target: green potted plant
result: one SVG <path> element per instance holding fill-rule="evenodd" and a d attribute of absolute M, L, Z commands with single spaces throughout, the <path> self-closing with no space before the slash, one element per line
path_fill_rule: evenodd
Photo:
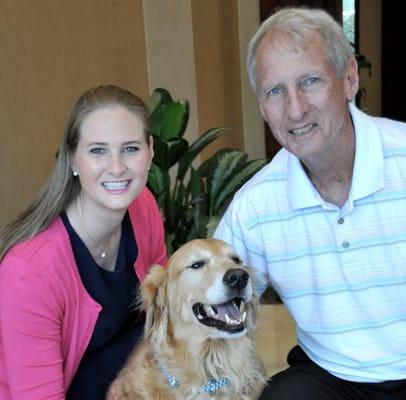
<path fill-rule="evenodd" d="M 193 163 L 202 150 L 224 133 L 228 128 L 220 127 L 211 129 L 203 133 L 197 140 L 190 144 L 184 137 L 189 117 L 189 105 L 186 100 L 174 101 L 167 90 L 159 88 L 154 91 L 147 102 L 151 115 L 155 154 L 148 179 L 148 186 L 154 194 L 163 214 L 168 252 L 170 254 L 186 242 L 193 239 L 211 236 L 218 222 L 236 191 L 263 166 L 267 163 L 266 159 L 253 160 L 249 161 L 247 154 L 235 149 L 222 149 L 206 160 L 199 167 L 195 167 Z"/>

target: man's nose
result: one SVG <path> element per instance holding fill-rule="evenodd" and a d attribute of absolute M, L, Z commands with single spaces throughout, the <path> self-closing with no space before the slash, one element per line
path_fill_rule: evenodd
<path fill-rule="evenodd" d="M 290 119 L 296 121 L 301 121 L 307 112 L 308 110 L 308 101 L 305 94 L 300 89 L 296 88 L 289 91 L 287 98 L 287 113 Z"/>

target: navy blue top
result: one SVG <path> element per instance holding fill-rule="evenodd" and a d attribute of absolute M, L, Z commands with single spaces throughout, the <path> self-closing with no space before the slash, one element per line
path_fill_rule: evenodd
<path fill-rule="evenodd" d="M 134 265 L 138 251 L 130 219 L 127 212 L 123 220 L 121 237 L 115 270 L 109 271 L 102 268 L 96 263 L 86 246 L 71 226 L 66 213 L 62 213 L 61 217 L 69 236 L 80 276 L 85 287 L 91 297 L 103 307 L 99 315 L 91 339 L 67 393 L 66 400 L 100 400 L 105 398 L 108 387 L 123 365 L 129 353 L 143 334 L 144 320 L 143 315 L 134 310 L 134 301 L 139 282 L 134 269 Z"/>

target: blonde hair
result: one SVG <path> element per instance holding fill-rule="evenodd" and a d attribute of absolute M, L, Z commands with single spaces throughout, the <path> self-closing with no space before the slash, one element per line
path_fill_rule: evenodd
<path fill-rule="evenodd" d="M 71 155 L 75 153 L 80 137 L 80 129 L 83 122 L 90 113 L 107 106 L 122 106 L 140 118 L 143 124 L 146 140 L 149 145 L 151 133 L 149 112 L 144 102 L 138 97 L 129 91 L 113 85 L 108 85 L 92 88 L 84 92 L 77 101 L 68 120 L 56 159 L 56 164 L 48 181 L 40 191 L 37 196 L 25 210 L 6 225 L 0 239 L 0 261 L 15 244 L 31 238 L 48 227 L 60 214 L 78 195 L 81 189 L 79 180 L 73 176 L 70 164 Z"/>
<path fill-rule="evenodd" d="M 312 32 L 318 32 L 323 39 L 325 47 L 325 53 L 328 59 L 335 70 L 338 76 L 342 76 L 349 61 L 353 57 L 354 53 L 353 49 L 347 39 L 341 26 L 326 12 L 320 9 L 312 9 L 304 7 L 282 8 L 263 22 L 249 43 L 247 59 L 247 67 L 250 83 L 255 92 L 257 93 L 256 58 L 256 53 L 261 42 L 265 35 L 272 30 L 284 33 L 285 37 L 281 36 L 281 40 L 286 40 L 286 36 L 293 41 L 294 45 L 303 48 L 305 47 L 309 36 Z"/>

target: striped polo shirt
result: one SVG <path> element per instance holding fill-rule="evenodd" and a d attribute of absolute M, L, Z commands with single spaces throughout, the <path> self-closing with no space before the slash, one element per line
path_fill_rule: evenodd
<path fill-rule="evenodd" d="M 356 133 L 356 150 L 352 185 L 348 200 L 341 209 L 324 201 L 313 186 L 297 158 L 283 149 L 237 193 L 213 236 L 231 244 L 248 265 L 254 266 L 258 290 L 261 294 L 269 284 L 273 285 L 296 322 L 298 343 L 312 360 L 335 376 L 346 380 L 362 382 L 378 382 L 406 378 L 406 124 L 386 119 L 369 117 L 350 104 L 350 109 Z"/>

